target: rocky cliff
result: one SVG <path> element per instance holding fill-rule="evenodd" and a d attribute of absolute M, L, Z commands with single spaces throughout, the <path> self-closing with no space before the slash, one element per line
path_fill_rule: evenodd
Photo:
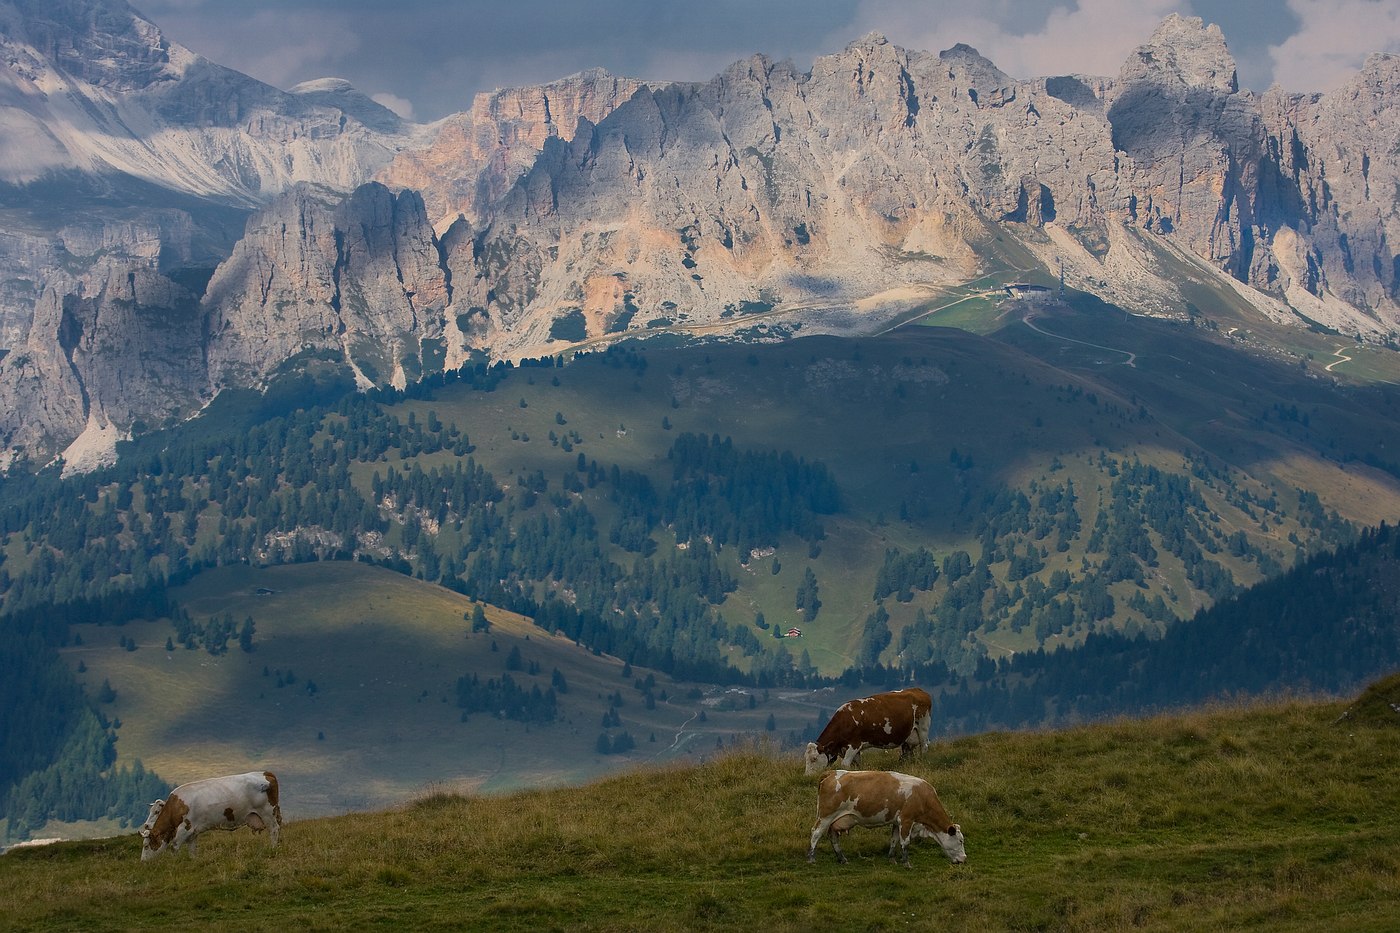
<path fill-rule="evenodd" d="M 676 325 L 735 333 L 758 311 L 763 323 L 743 328 L 749 340 L 801 332 L 877 330 L 940 286 L 969 282 L 995 269 L 1053 275 L 1140 313 L 1187 316 L 1192 307 L 1181 287 L 1181 267 L 1279 321 L 1321 324 L 1371 340 L 1400 333 L 1400 260 L 1396 259 L 1400 59 L 1378 55 L 1345 87 L 1322 97 L 1241 91 L 1223 35 L 1199 20 L 1172 16 L 1110 77 L 1067 75 L 1018 81 L 965 44 L 937 53 L 904 50 L 875 34 L 815 61 L 809 71 L 754 55 L 705 83 L 644 85 L 593 71 L 542 87 L 480 95 L 471 111 L 438 124 L 431 145 L 401 152 L 372 183 L 344 196 L 341 183 L 293 185 L 256 213 L 192 312 L 179 291 L 121 295 L 119 275 L 89 275 L 49 289 L 23 352 L 0 361 L 0 397 L 13 400 L 0 426 L 6 446 L 54 451 L 110 422 L 125 432 L 232 385 L 255 384 L 302 353 L 346 364 L 362 385 L 405 385 L 426 373 L 456 366 L 475 350 L 504 358 L 557 353 L 582 341 Z M 109 331 L 142 327 L 130 308 L 180 326 L 198 364 L 118 391 L 101 371 L 100 354 L 121 351 Z M 352 90 L 330 81 L 301 89 L 323 107 L 327 95 L 352 108 Z M 1 245 L 42 265 L 42 249 L 19 237 Z M 134 228 L 120 240 L 133 256 L 144 235 Z M 108 235 L 91 229 L 79 237 L 89 249 Z"/>
<path fill-rule="evenodd" d="M 655 320 L 715 321 L 744 307 L 852 303 L 893 287 L 972 278 L 988 254 L 988 223 L 1021 242 L 1049 269 L 1065 268 L 1075 285 L 1147 313 L 1180 314 L 1187 305 L 1160 254 L 1178 253 L 1239 284 L 1261 313 L 1382 339 L 1400 325 L 1388 228 L 1395 218 L 1392 144 L 1398 125 L 1390 103 L 1400 97 L 1393 58 L 1376 57 L 1351 85 L 1323 98 L 1259 97 L 1238 87 L 1233 60 L 1218 27 L 1173 15 L 1109 78 L 1072 76 L 1016 81 L 966 45 L 937 54 L 905 51 L 874 35 L 815 62 L 809 73 L 756 56 L 706 83 L 642 91 L 574 140 L 551 139 L 530 171 L 481 218 L 476 280 L 458 282 L 457 300 L 486 311 L 488 341 L 497 351 L 524 353 L 547 345 L 553 321 L 582 313 L 590 336 Z"/>
<path fill-rule="evenodd" d="M 422 191 L 429 214 L 442 230 L 459 215 L 476 224 L 499 198 L 532 166 L 548 139 L 571 140 L 581 123 L 595 125 L 647 84 L 594 69 L 540 86 L 499 90 L 477 94 L 469 112 L 452 115 L 436 124 L 432 141 L 427 147 L 403 150 L 375 177 L 391 187 Z"/>
<path fill-rule="evenodd" d="M 300 185 L 251 218 L 246 235 L 211 280 L 204 301 L 208 339 L 209 378 L 212 388 L 254 384 L 293 356 L 306 352 L 329 354 L 353 368 L 360 385 L 403 386 L 429 372 L 441 372 L 445 365 L 448 294 L 447 272 L 421 197 L 410 191 L 396 195 L 380 184 L 371 182 L 342 201 Z"/>
<path fill-rule="evenodd" d="M 11 236 L 0 247 L 0 348 L 12 348 L 22 338 L 44 286 L 72 282 L 94 259 L 68 235 L 76 215 L 88 231 L 85 242 L 102 242 L 103 260 L 120 257 L 149 268 L 204 277 L 230 252 L 247 212 L 296 182 L 306 181 L 348 191 L 365 181 L 406 145 L 417 145 L 421 130 L 339 81 L 310 82 L 287 93 L 211 62 L 166 39 L 160 30 L 121 0 L 0 0 L 0 228 Z"/>
<path fill-rule="evenodd" d="M 120 263 L 101 263 L 62 290 L 48 287 L 37 304 L 27 340 L 0 361 L 0 429 L 6 438 L 5 464 L 16 455 L 65 453 L 70 463 L 85 469 L 109 460 L 116 440 L 188 415 L 206 401 L 200 308 L 195 295 L 157 272 Z"/>

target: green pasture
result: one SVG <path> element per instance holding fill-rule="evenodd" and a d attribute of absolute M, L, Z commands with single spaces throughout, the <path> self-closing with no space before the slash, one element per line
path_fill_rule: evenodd
<path fill-rule="evenodd" d="M 140 863 L 135 834 L 14 851 L 0 858 L 0 910 L 8 929 L 27 931 L 140 929 L 275 930 L 295 929 L 690 930 L 930 929 L 1380 931 L 1400 925 L 1400 787 L 1393 779 L 1400 762 L 1393 681 L 1358 704 L 1288 701 L 1034 734 L 987 734 L 936 745 L 904 769 L 929 779 L 967 836 L 968 862 L 953 867 L 930 842 L 917 844 L 910 869 L 885 859 L 887 831 L 854 829 L 844 842 L 852 862 L 841 866 L 824 840 L 812 865 L 805 860 L 816 790 L 790 759 L 757 749 L 727 753 L 701 765 L 644 767 L 582 786 L 491 795 L 432 792 L 389 811 L 290 821 L 277 851 L 245 831 L 202 838 L 199 855 Z M 894 767 L 893 753 L 867 755 L 866 766 Z"/>

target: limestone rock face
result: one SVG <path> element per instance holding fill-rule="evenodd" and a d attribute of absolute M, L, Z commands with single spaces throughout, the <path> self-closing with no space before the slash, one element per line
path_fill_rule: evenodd
<path fill-rule="evenodd" d="M 1239 93 L 1234 61 L 1217 26 L 1205 27 L 1199 19 L 1184 19 L 1173 14 L 1158 28 L 1151 40 L 1128 57 L 1112 92 L 1107 114 L 1112 130 L 1113 149 L 1131 158 L 1123 179 L 1128 221 L 1182 239 L 1192 251 L 1243 279 L 1249 272 L 1258 208 L 1258 166 L 1264 153 L 1264 131 L 1253 95 Z"/>
<path fill-rule="evenodd" d="M 973 282 L 993 269 L 1061 272 L 1069 283 L 1139 313 L 1186 316 L 1192 308 L 1179 280 L 1183 266 L 1278 322 L 1315 322 L 1376 341 L 1400 335 L 1400 57 L 1375 55 L 1351 82 L 1326 96 L 1241 91 L 1221 32 L 1198 19 L 1170 16 L 1113 76 L 1061 75 L 1019 81 L 964 44 L 937 53 L 905 50 L 872 33 L 804 70 L 756 54 L 703 83 L 647 84 L 592 71 L 538 87 L 478 95 L 471 112 L 446 119 L 420 136 L 340 81 L 315 81 L 285 94 L 223 71 L 149 32 L 119 0 L 73 0 L 62 7 L 118 17 L 117 46 L 134 48 L 126 64 L 59 65 L 100 16 L 41 40 L 26 32 L 37 0 L 0 0 L 7 66 L 0 73 L 0 178 L 53 157 L 77 174 L 99 163 L 136 175 L 118 143 L 89 144 L 37 110 L 12 106 L 31 85 L 56 109 L 75 87 L 103 114 L 180 129 L 179 157 L 158 162 L 168 184 L 260 204 L 198 298 L 163 278 L 218 255 L 207 211 L 161 201 L 163 213 L 68 216 L 46 237 L 18 231 L 1 234 L 0 304 L 42 294 L 32 327 L 0 306 L 0 330 L 15 349 L 0 362 L 1 441 L 22 451 L 87 452 L 137 421 L 158 422 L 228 386 L 258 384 L 299 356 L 314 355 L 350 367 L 361 386 L 402 386 L 482 353 L 501 359 L 557 353 L 578 343 L 667 327 L 769 340 L 799 332 L 876 332 L 933 295 L 933 286 Z M 117 331 L 142 335 L 163 319 L 168 357 L 143 377 L 110 355 L 141 350 Z M 372 164 L 381 181 L 359 185 Z"/>
<path fill-rule="evenodd" d="M 0 243 L 0 349 L 21 342 L 44 286 L 70 282 L 93 262 L 68 236 L 76 219 L 115 249 L 102 253 L 172 271 L 194 267 L 204 278 L 227 254 L 247 212 L 296 182 L 307 181 L 349 192 L 407 145 L 417 145 L 421 130 L 339 81 L 310 82 L 287 93 L 209 61 L 172 42 L 123 0 L 0 0 L 0 224 L 6 237 L 22 236 L 47 243 Z M 135 227 L 160 231 L 158 243 Z"/>
<path fill-rule="evenodd" d="M 1110 125 L 1099 106 L 1084 112 L 1035 84 L 1014 81 L 966 45 L 938 54 L 908 52 L 873 34 L 815 62 L 809 74 L 755 55 L 707 83 L 640 91 L 601 122 L 568 142 L 550 141 L 528 174 L 496 203 L 477 241 L 478 275 L 471 283 L 457 281 L 457 301 L 486 309 L 488 345 L 507 353 L 547 347 L 554 321 L 581 311 L 592 335 L 664 321 L 710 322 L 776 304 L 848 304 L 891 288 L 971 279 L 988 222 L 1098 224 L 1128 200 L 1119 193 Z M 1101 178 L 1106 197 L 1092 183 Z"/>
<path fill-rule="evenodd" d="M 202 326 L 196 296 L 150 269 L 106 262 L 80 278 L 67 293 L 48 288 L 38 303 L 26 343 L 0 361 L 0 436 L 6 460 L 16 452 L 61 451 L 91 425 L 106 433 L 108 447 L 120 436 L 188 414 L 200 405 L 204 367 Z"/>
<path fill-rule="evenodd" d="M 422 190 L 430 218 L 443 231 L 459 215 L 478 223 L 484 211 L 529 169 L 549 139 L 572 140 L 581 119 L 595 125 L 647 84 L 632 79 L 613 76 L 600 69 L 593 69 L 544 85 L 477 93 L 470 111 L 449 116 L 437 124 L 435 136 L 429 146 L 402 150 L 376 177 L 389 187 Z"/>
<path fill-rule="evenodd" d="M 304 185 L 292 190 L 250 219 L 245 236 L 211 280 L 204 299 L 208 333 L 209 378 L 215 388 L 256 383 L 287 360 L 304 351 L 328 353 L 354 367 L 363 385 L 404 385 L 421 377 L 426 356 L 431 371 L 441 371 L 444 352 L 442 338 L 448 295 L 447 274 L 420 196 L 411 191 L 397 195 L 372 182 L 342 201 Z"/>
<path fill-rule="evenodd" d="M 1370 57 L 1355 78 L 1326 95 L 1289 95 L 1276 88 L 1263 95 L 1262 106 L 1269 150 L 1277 169 L 1270 221 L 1278 234 L 1272 238 L 1276 274 L 1290 294 L 1310 295 L 1321 304 L 1320 313 L 1341 305 L 1366 311 L 1373 320 L 1352 322 L 1359 328 L 1394 325 L 1400 292 L 1400 120 L 1400 56 L 1378 54 Z"/>
<path fill-rule="evenodd" d="M 1198 19 L 1172 16 L 1128 58 L 1116 79 L 1072 75 L 1018 82 L 964 44 L 937 54 L 906 51 L 873 34 L 815 62 L 807 74 L 757 55 L 705 83 L 641 90 L 595 125 L 583 126 L 573 139 L 550 139 L 528 172 L 476 221 L 476 277 L 458 277 L 457 298 L 486 313 L 481 339 L 498 353 L 529 355 L 548 348 L 555 321 L 582 313 L 590 337 L 648 324 L 713 322 L 759 306 L 850 304 L 888 289 L 972 278 L 987 248 L 989 224 L 1024 242 L 1045 266 L 1070 268 L 1077 284 L 1146 313 L 1183 313 L 1184 299 L 1153 251 L 1178 250 L 1240 286 L 1260 312 L 1284 320 L 1292 313 L 1376 338 L 1400 327 L 1393 240 L 1394 188 L 1369 181 L 1392 176 L 1397 131 L 1395 59 L 1377 56 L 1353 83 L 1318 103 L 1241 92 L 1222 32 Z"/>

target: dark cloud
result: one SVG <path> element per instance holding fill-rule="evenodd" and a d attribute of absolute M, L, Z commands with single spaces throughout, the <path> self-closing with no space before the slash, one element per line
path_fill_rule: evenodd
<path fill-rule="evenodd" d="M 966 40 L 1010 72 L 1021 76 L 1082 71 L 1111 75 L 1131 49 L 1147 39 L 1159 18 L 1174 10 L 1220 24 L 1239 64 L 1241 84 L 1261 90 L 1273 81 L 1280 46 L 1300 47 L 1302 19 L 1293 11 L 1331 3 L 1344 11 L 1365 10 L 1373 0 L 980 0 L 771 0 L 611 0 L 591 3 L 530 0 L 245 0 L 138 0 L 141 9 L 176 41 L 205 56 L 282 87 L 325 75 L 347 78 L 361 90 L 427 121 L 469 107 L 473 94 L 496 87 L 543 82 L 591 67 L 655 80 L 703 80 L 757 51 L 807 67 L 814 57 L 834 51 L 873 28 L 900 44 L 935 51 Z M 1309 80 L 1304 70 L 1292 76 L 1295 82 Z M 1363 36 L 1365 24 L 1346 22 Z"/>
<path fill-rule="evenodd" d="M 140 8 L 173 39 L 210 58 L 283 87 L 320 76 L 344 76 L 368 94 L 387 93 L 413 102 L 418 119 L 429 119 L 468 107 L 475 91 L 501 86 L 545 81 L 591 67 L 602 67 L 616 73 L 661 79 L 698 80 L 707 78 L 731 62 L 759 51 L 805 64 L 816 54 L 830 50 L 830 35 L 844 34 L 857 6 L 856 0 L 708 0 L 702 3 L 667 0 L 617 0 L 607 3 L 561 3 L 545 0 L 446 2 L 442 0 L 405 0 L 401 3 L 252 0 L 230 5 L 221 0 L 146 0 Z"/>

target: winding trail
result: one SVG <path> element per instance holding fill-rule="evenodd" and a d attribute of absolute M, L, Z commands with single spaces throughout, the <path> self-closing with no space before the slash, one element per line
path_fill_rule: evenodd
<path fill-rule="evenodd" d="M 1353 357 L 1345 355 L 1348 348 L 1344 346 L 1338 346 L 1333 355 L 1339 358 L 1325 366 L 1325 371 L 1331 372 L 1335 366 L 1345 362 L 1349 362 L 1353 361 Z"/>
<path fill-rule="evenodd" d="M 1115 353 L 1120 353 L 1126 356 L 1125 365 L 1136 368 L 1136 362 L 1137 354 L 1125 349 L 1105 346 L 1049 332 L 1035 323 L 1033 319 L 1033 313 L 1028 311 L 1022 318 L 1023 322 L 1034 331 L 1048 337 L 1059 340 L 1078 344 Z"/>
<path fill-rule="evenodd" d="M 684 735 L 686 726 L 698 717 L 699 713 L 698 711 L 689 716 L 691 717 L 681 724 L 676 733 L 672 744 L 666 751 L 674 751 L 679 747 Z"/>

